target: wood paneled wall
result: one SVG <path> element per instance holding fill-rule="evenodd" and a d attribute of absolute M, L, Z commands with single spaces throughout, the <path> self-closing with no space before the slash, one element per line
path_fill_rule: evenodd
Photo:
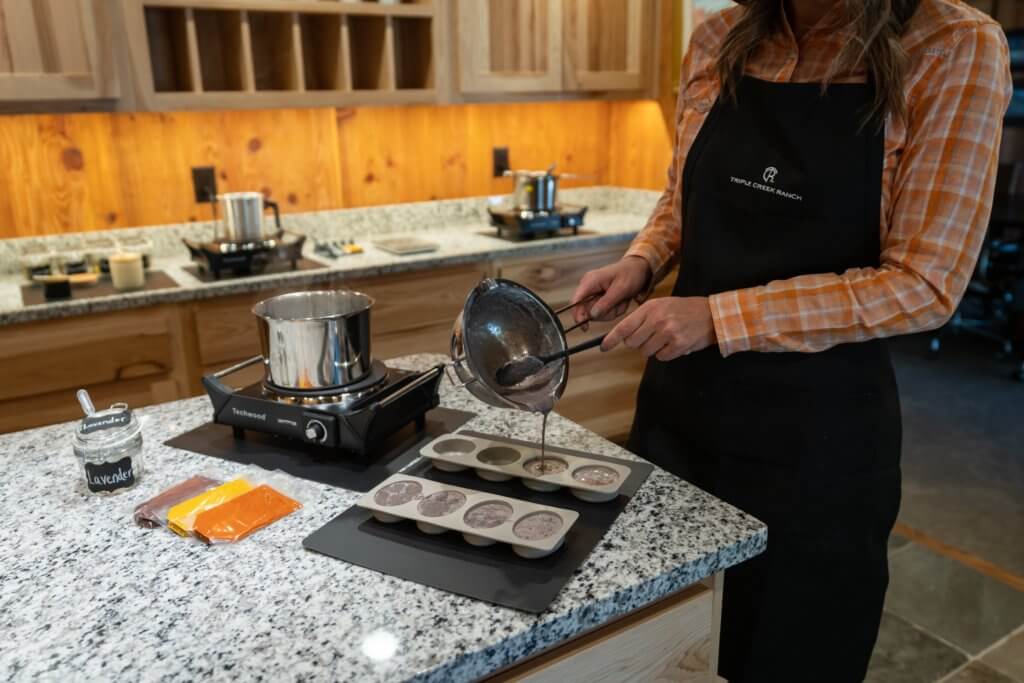
<path fill-rule="evenodd" d="M 305 211 L 510 192 L 511 180 L 491 178 L 491 147 L 508 145 L 513 167 L 543 168 L 556 161 L 560 169 L 590 176 L 574 184 L 606 184 L 661 189 L 670 156 L 670 140 L 658 103 L 654 101 L 579 101 L 540 103 L 156 113 L 99 113 L 0 116 L 0 237 L 69 232 L 209 219 L 211 208 L 194 204 L 190 166 L 216 165 L 220 191 L 261 190 L 281 203 L 282 211 Z"/>

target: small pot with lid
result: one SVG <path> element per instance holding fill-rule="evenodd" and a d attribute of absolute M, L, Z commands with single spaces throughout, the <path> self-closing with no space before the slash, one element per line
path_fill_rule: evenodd
<path fill-rule="evenodd" d="M 289 391 L 302 391 L 332 389 L 354 383 L 366 377 L 372 370 L 370 330 L 370 312 L 374 302 L 368 295 L 348 290 L 326 290 L 284 294 L 258 302 L 252 310 L 258 321 L 259 340 L 265 367 L 265 379 L 270 385 Z"/>
<path fill-rule="evenodd" d="M 513 178 L 515 184 L 513 196 L 513 204 L 518 210 L 533 211 L 554 211 L 556 207 L 556 202 L 559 176 L 554 174 L 554 165 L 545 171 L 535 171 L 525 170 L 505 171 L 505 175 Z"/>

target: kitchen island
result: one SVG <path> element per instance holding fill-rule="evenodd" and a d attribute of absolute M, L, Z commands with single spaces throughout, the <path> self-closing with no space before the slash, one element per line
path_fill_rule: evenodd
<path fill-rule="evenodd" d="M 360 494 L 315 483 L 303 509 L 235 545 L 208 547 L 161 530 L 138 529 L 130 520 L 133 506 L 179 480 L 204 471 L 236 472 L 240 466 L 164 446 L 163 441 L 210 420 L 209 399 L 197 397 L 142 409 L 147 473 L 134 489 L 108 498 L 86 496 L 70 446 L 72 426 L 68 423 L 0 436 L 0 535 L 0 626 L 5 642 L 0 651 L 0 675 L 3 679 L 148 680 L 230 679 L 380 681 L 471 681 L 505 670 L 512 675 L 573 680 L 571 654 L 587 644 L 588 635 L 623 624 L 619 635 L 653 622 L 630 614 L 705 591 L 702 582 L 764 550 L 768 535 L 764 524 L 656 467 L 602 541 L 544 614 L 532 615 L 465 598 L 387 576 L 303 550 L 301 540 L 355 502 Z M 576 668 L 588 680 L 638 680 L 669 669 L 682 680 L 706 680 L 706 674 L 645 648 L 653 644 L 619 639 L 598 640 L 599 648 L 622 668 L 597 677 Z M 463 428 L 536 441 L 540 425 L 536 415 L 493 409 L 443 382 L 442 405 L 479 414 Z M 636 457 L 557 414 L 548 426 L 550 443 L 628 459 Z M 689 621 L 658 624 L 660 635 L 682 644 L 693 635 Z M 396 368 L 425 369 L 441 358 L 420 354 L 391 361 Z M 713 660 L 714 638 L 703 648 Z"/>

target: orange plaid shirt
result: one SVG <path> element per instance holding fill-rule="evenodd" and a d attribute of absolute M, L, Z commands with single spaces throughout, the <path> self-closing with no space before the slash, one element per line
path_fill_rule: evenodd
<path fill-rule="evenodd" d="M 1003 30 L 990 17 L 955 0 L 923 0 L 901 40 L 911 59 L 905 83 L 908 116 L 905 123 L 890 116 L 886 122 L 882 192 L 880 268 L 854 268 L 841 274 L 813 273 L 709 297 L 720 352 L 724 356 L 743 351 L 820 351 L 842 343 L 916 332 L 940 326 L 952 315 L 969 281 L 987 228 L 995 182 L 1002 122 L 1012 90 L 1008 50 Z M 713 68 L 720 44 L 744 9 L 735 7 L 711 16 L 696 29 L 684 60 L 676 118 L 675 149 L 666 187 L 649 221 L 626 253 L 647 259 L 657 283 L 678 261 L 681 245 L 682 170 L 688 152 L 719 92 Z M 846 39 L 842 30 L 830 29 L 828 16 L 798 42 L 787 27 L 760 46 L 745 68 L 749 75 L 778 82 L 820 82 Z M 834 81 L 864 82 L 864 73 L 841 74 Z"/>

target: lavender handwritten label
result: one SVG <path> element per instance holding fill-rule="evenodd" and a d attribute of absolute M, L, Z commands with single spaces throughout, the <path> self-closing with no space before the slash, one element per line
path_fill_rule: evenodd
<path fill-rule="evenodd" d="M 124 427 L 130 423 L 131 415 L 129 410 L 122 410 L 121 412 L 105 415 L 101 415 L 91 416 L 83 418 L 80 433 L 87 434 L 108 429 Z"/>
<path fill-rule="evenodd" d="M 118 461 L 111 463 L 84 463 L 87 485 L 91 492 L 108 492 L 132 486 L 135 482 L 135 478 L 131 458 L 125 457 Z"/>

